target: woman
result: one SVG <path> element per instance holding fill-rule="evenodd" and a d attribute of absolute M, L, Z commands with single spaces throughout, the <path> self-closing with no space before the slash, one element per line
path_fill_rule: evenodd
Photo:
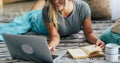
<path fill-rule="evenodd" d="M 49 32 L 50 38 L 49 47 L 51 51 L 54 51 L 56 46 L 60 43 L 60 37 L 67 36 L 72 35 L 70 34 L 78 33 L 83 25 L 84 31 L 85 36 L 90 43 L 93 43 L 99 46 L 103 49 L 104 47 L 104 42 L 103 42 L 94 34 L 92 30 L 91 19 L 91 11 L 88 5 L 88 4 L 83 1 L 79 0 L 47 0 L 46 6 L 44 8 L 45 0 L 39 0 L 35 5 L 31 11 L 22 16 L 15 19 L 10 23 L 4 24 L 0 24 L 0 33 L 5 33 L 3 32 L 10 34 L 21 34 L 25 33 L 29 30 L 31 29 L 33 31 L 38 33 L 39 34 L 48 34 Z M 3 40 L 1 36 L 0 39 L 1 40 Z M 41 10 L 42 9 L 44 10 Z"/>
<path fill-rule="evenodd" d="M 52 51 L 54 51 L 56 46 L 58 45 L 60 41 L 60 37 L 63 36 L 68 36 L 75 33 L 79 32 L 81 28 L 82 25 L 84 29 L 84 32 L 85 36 L 90 43 L 92 43 L 96 44 L 96 45 L 101 47 L 103 50 L 104 46 L 104 42 L 103 42 L 94 34 L 92 30 L 91 19 L 91 12 L 89 7 L 88 4 L 83 1 L 79 0 L 48 0 L 47 5 L 43 10 L 42 15 L 43 15 L 43 19 L 45 23 L 45 24 L 47 27 L 50 37 L 50 39 L 49 46 Z"/>

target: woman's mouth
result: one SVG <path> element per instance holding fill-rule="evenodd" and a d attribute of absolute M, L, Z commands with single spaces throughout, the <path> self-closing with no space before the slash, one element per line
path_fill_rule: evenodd
<path fill-rule="evenodd" d="M 62 5 L 59 3 L 56 4 L 57 8 L 58 7 Z"/>

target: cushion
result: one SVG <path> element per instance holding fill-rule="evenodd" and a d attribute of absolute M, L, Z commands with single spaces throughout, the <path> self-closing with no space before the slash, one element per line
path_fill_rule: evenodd
<path fill-rule="evenodd" d="M 120 45 L 120 34 L 113 33 L 111 30 L 113 25 L 111 26 L 104 31 L 99 37 L 101 40 L 107 44 L 108 43 L 115 43 L 119 45 Z"/>
<path fill-rule="evenodd" d="M 85 1 L 89 4 L 92 12 L 92 18 L 95 19 L 110 19 L 111 17 L 111 13 L 110 4 L 110 0 L 83 0 Z"/>
<path fill-rule="evenodd" d="M 112 32 L 119 34 L 120 34 L 120 18 L 118 18 L 113 25 L 112 30 Z"/>

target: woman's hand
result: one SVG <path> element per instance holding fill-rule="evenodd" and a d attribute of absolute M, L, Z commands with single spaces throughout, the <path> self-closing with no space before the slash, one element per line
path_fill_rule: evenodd
<path fill-rule="evenodd" d="M 53 46 L 49 46 L 49 50 L 53 52 L 55 51 L 55 47 Z"/>
<path fill-rule="evenodd" d="M 48 45 L 50 50 L 54 52 L 57 45 L 59 45 L 60 41 L 60 36 L 58 32 L 56 27 L 55 27 L 53 23 L 45 22 L 46 25 L 49 33 L 50 39 L 49 45 Z"/>
<path fill-rule="evenodd" d="M 48 48 L 49 46 L 49 51 L 50 49 L 53 53 L 55 51 L 57 44 L 51 42 L 50 44 L 49 42 Z"/>
<path fill-rule="evenodd" d="M 92 29 L 92 26 L 91 17 L 92 16 L 88 17 L 84 20 L 86 21 L 83 21 L 83 25 L 84 31 L 85 36 L 90 43 L 96 44 L 96 46 L 100 46 L 102 50 L 103 49 L 105 48 L 105 43 L 100 40 L 95 34 Z"/>
<path fill-rule="evenodd" d="M 98 39 L 95 44 L 97 45 L 95 46 L 100 46 L 102 50 L 103 49 L 105 48 L 105 43 Z"/>

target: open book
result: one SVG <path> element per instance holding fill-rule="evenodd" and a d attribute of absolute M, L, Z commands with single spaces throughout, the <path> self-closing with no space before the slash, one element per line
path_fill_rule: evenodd
<path fill-rule="evenodd" d="M 73 59 L 83 58 L 94 57 L 100 56 L 104 56 L 104 53 L 102 52 L 103 50 L 99 47 L 97 46 L 96 48 L 95 45 L 90 45 L 88 46 L 82 47 L 78 49 L 67 49 L 68 53 L 71 55 Z"/>

